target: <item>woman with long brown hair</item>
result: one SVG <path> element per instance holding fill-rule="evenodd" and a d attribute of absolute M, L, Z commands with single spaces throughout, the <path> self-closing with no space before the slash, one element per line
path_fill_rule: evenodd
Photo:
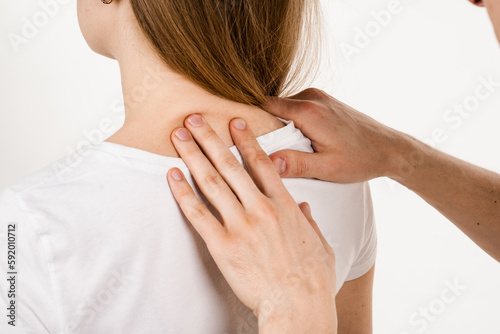
<path fill-rule="evenodd" d="M 97 53 L 117 60 L 120 67 L 126 115 L 123 127 L 105 141 L 89 147 L 79 165 L 49 166 L 0 193 L 0 212 L 4 221 L 22 221 L 20 242 L 23 297 L 19 299 L 19 327 L 27 332 L 75 333 L 253 333 L 258 331 L 258 321 L 254 313 L 236 297 L 211 257 L 204 242 L 187 221 L 165 182 L 165 175 L 173 168 L 179 168 L 196 190 L 192 175 L 170 140 L 170 132 L 183 126 L 185 117 L 195 112 L 203 117 L 191 117 L 186 121 L 195 127 L 207 121 L 241 163 L 241 156 L 232 141 L 227 124 L 236 117 L 244 117 L 247 126 L 258 136 L 259 143 L 267 154 L 284 149 L 313 152 L 310 141 L 291 122 L 274 117 L 262 109 L 267 96 L 284 96 L 300 85 L 302 76 L 318 64 L 312 60 L 317 53 L 313 43 L 319 4 L 314 0 L 181 0 L 78 0 L 78 12 L 81 29 L 88 44 Z M 295 202 L 309 202 L 318 226 L 335 253 L 336 291 L 326 292 L 336 295 L 339 332 L 371 333 L 371 294 L 376 248 L 376 236 L 369 187 L 364 183 L 341 185 L 310 179 L 283 180 Z M 191 137 L 184 128 L 174 134 L 181 142 Z M 199 192 L 199 197 L 218 215 Z M 207 180 L 218 185 L 220 179 Z M 307 276 L 307 267 L 299 269 Z"/>

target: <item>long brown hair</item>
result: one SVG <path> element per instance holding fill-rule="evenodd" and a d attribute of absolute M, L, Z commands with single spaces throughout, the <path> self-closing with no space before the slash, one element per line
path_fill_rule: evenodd
<path fill-rule="evenodd" d="M 320 39 L 314 33 L 320 31 L 316 21 L 319 13 L 317 0 L 130 0 L 133 11 L 144 33 L 168 66 L 213 94 L 237 102 L 261 106 L 267 96 L 282 96 L 301 85 L 317 64 L 309 59 L 317 53 L 316 44 Z"/>

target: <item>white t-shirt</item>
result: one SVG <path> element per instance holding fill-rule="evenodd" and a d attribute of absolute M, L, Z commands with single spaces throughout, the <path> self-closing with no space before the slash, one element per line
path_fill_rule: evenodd
<path fill-rule="evenodd" d="M 179 167 L 193 186 L 191 174 L 181 159 L 163 156 L 118 144 L 103 142 L 88 147 L 65 157 L 4 190 L 0 194 L 0 264 L 2 275 L 0 305 L 2 311 L 0 333 L 150 333 L 226 334 L 243 333 L 257 333 L 257 318 L 236 297 L 214 263 L 203 241 L 182 214 L 172 195 L 165 175 L 171 167 Z M 374 265 L 376 250 L 376 237 L 372 205 L 368 184 L 363 183 L 344 185 L 309 179 L 283 179 L 284 184 L 298 203 L 305 201 L 310 203 L 314 218 L 336 254 L 337 287 L 366 273 Z M 310 141 L 290 122 L 287 126 L 257 138 L 267 154 L 284 149 L 313 152 Z M 7 262 L 7 240 L 13 246 L 15 240 L 15 264 Z M 15 301 L 15 327 L 8 325 L 10 310 L 11 301 Z M 242 161 L 235 146 L 230 149 Z"/>

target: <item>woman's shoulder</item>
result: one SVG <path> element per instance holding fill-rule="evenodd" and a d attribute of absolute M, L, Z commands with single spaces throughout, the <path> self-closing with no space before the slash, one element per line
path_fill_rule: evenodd
<path fill-rule="evenodd" d="M 5 202 L 10 202 L 21 199 L 26 196 L 32 195 L 45 189 L 47 190 L 56 191 L 58 186 L 72 182 L 81 177 L 85 173 L 93 168 L 95 169 L 99 159 L 96 159 L 97 151 L 92 150 L 88 147 L 68 154 L 54 161 L 34 172 L 24 177 L 12 184 L 6 187 L 0 191 L 0 207 L 5 206 Z"/>

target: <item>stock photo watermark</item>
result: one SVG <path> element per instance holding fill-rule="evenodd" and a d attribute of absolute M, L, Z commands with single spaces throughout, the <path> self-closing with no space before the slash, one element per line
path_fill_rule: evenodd
<path fill-rule="evenodd" d="M 74 148 L 68 145 L 65 148 L 67 155 L 61 160 L 51 165 L 59 180 L 62 180 L 63 176 L 71 172 L 81 164 L 84 158 L 90 154 L 90 148 L 102 141 L 118 130 L 125 120 L 125 110 L 136 108 L 147 100 L 151 92 L 155 91 L 162 83 L 164 80 L 168 80 L 169 74 L 164 68 L 158 66 L 154 68 L 146 68 L 146 73 L 141 84 L 132 88 L 124 100 L 119 98 L 114 101 L 111 105 L 111 112 L 119 116 L 118 122 L 114 121 L 109 117 L 101 119 L 97 127 L 90 129 L 86 129 L 82 130 L 83 139 L 78 142 Z M 270 122 L 262 126 L 260 131 L 266 134 L 256 139 L 262 147 L 274 142 L 275 136 L 273 130 L 272 123 Z M 238 159 L 242 160 L 241 156 L 237 155 Z"/>
<path fill-rule="evenodd" d="M 63 6 L 69 4 L 72 0 L 41 0 L 37 2 L 39 9 L 32 15 L 25 16 L 22 18 L 20 27 L 17 32 L 8 32 L 7 37 L 13 50 L 17 53 L 20 52 L 20 48 L 28 43 L 39 35 L 40 31 L 46 27 L 54 17 L 55 17 L 60 13 Z"/>
<path fill-rule="evenodd" d="M 64 333 L 78 333 L 81 331 L 81 327 L 92 322 L 96 318 L 98 314 L 102 312 L 114 302 L 116 303 L 116 296 L 132 283 L 133 279 L 127 268 L 123 268 L 120 270 L 113 270 L 104 287 L 98 291 L 91 297 L 80 304 L 75 312 L 77 319 L 66 324 Z"/>
<path fill-rule="evenodd" d="M 446 279 L 442 282 L 444 286 L 437 296 L 424 305 L 419 307 L 415 312 L 411 313 L 408 319 L 408 322 L 411 328 L 397 334 L 406 334 L 425 333 L 439 318 L 442 315 L 450 308 L 452 304 L 456 303 L 467 289 L 467 286 L 463 285 L 456 277 L 452 280 Z"/>
<path fill-rule="evenodd" d="M 358 55 L 372 43 L 382 32 L 385 29 L 392 23 L 395 17 L 402 13 L 404 8 L 403 3 L 399 0 L 390 0 L 387 4 L 385 8 L 377 10 L 372 10 L 370 13 L 370 20 L 362 26 L 356 26 L 354 29 L 354 35 L 351 41 L 347 42 L 343 41 L 340 44 L 341 51 L 345 59 L 349 62 L 356 56 Z"/>
<path fill-rule="evenodd" d="M 468 119 L 476 113 L 480 108 L 481 104 L 494 95 L 500 86 L 500 81 L 493 77 L 493 73 L 486 76 L 482 75 L 478 76 L 475 88 L 467 95 L 444 111 L 442 115 L 443 124 L 432 129 L 430 137 L 423 140 L 423 142 L 433 147 L 437 147 L 449 140 L 451 133 L 457 131 L 464 123 Z"/>
<path fill-rule="evenodd" d="M 18 283 L 17 256 L 16 258 L 17 246 L 17 224 L 13 222 L 7 224 L 7 271 L 6 273 L 7 277 L 6 279 L 8 284 L 7 296 L 7 324 L 14 327 L 16 326 L 17 308 L 17 303 L 16 296 L 18 292 L 17 288 L 18 286 L 17 281 Z"/>
<path fill-rule="evenodd" d="M 500 86 L 500 81 L 495 78 L 492 73 L 487 75 L 479 75 L 474 88 L 466 95 L 460 98 L 454 103 L 443 111 L 441 115 L 441 123 L 430 129 L 430 135 L 421 141 L 434 148 L 438 148 L 450 139 L 466 122 L 474 117 L 481 110 L 481 105 L 498 93 L 498 89 Z M 424 163 L 425 156 L 419 151 L 412 151 L 405 158 L 400 161 L 399 168 L 399 172 L 406 177 L 410 176 L 412 172 L 415 168 Z M 401 189 L 405 188 L 395 181 L 386 178 L 386 182 L 392 192 L 396 192 L 396 187 Z"/>
<path fill-rule="evenodd" d="M 109 118 L 103 118 L 99 123 L 98 127 L 88 130 L 83 130 L 82 134 L 85 139 L 78 142 L 75 148 L 65 146 L 68 154 L 62 161 L 53 164 L 52 167 L 56 173 L 60 180 L 65 174 L 69 173 L 80 165 L 85 157 L 90 153 L 89 149 L 94 145 L 105 140 L 110 135 L 120 128 L 121 124 L 114 122 Z M 134 87 L 130 90 L 130 95 L 127 95 L 125 99 L 116 99 L 111 106 L 111 111 L 115 114 L 120 114 L 119 122 L 123 123 L 125 119 L 125 109 L 131 108 L 135 108 L 145 101 L 146 101 L 150 93 L 154 91 L 162 82 L 168 78 L 168 72 L 160 66 L 153 68 L 147 68 L 146 73 L 141 84 Z"/>

